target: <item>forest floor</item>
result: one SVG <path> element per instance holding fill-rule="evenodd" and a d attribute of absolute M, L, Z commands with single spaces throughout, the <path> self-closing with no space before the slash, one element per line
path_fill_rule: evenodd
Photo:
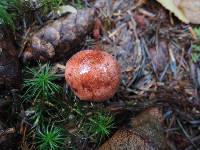
<path fill-rule="evenodd" d="M 194 150 L 199 149 L 200 145 L 200 61 L 195 49 L 200 49 L 200 27 L 186 24 L 183 23 L 161 5 L 155 1 L 118 0 L 108 1 L 101 8 L 101 0 L 93 1 L 77 1 L 62 1 L 64 6 L 71 6 L 66 8 L 67 12 L 60 17 L 54 12 L 49 13 L 54 5 L 47 5 L 45 9 L 43 5 L 26 10 L 18 23 L 16 23 L 15 32 L 11 34 L 9 38 L 4 38 L 0 45 L 10 45 L 7 39 L 12 38 L 14 45 L 6 49 L 16 49 L 19 66 L 16 70 L 16 63 L 13 64 L 15 73 L 22 72 L 10 81 L 21 85 L 16 87 L 11 84 L 8 89 L 1 90 L 0 94 L 0 149 L 14 149 L 30 150 L 38 149 L 112 149 L 112 146 L 106 148 L 100 145 L 110 142 L 117 144 L 121 143 L 120 148 L 129 149 L 138 147 L 149 149 L 190 150 Z M 66 84 L 64 77 L 64 69 L 67 61 L 75 52 L 87 49 L 102 49 L 115 57 L 120 65 L 121 69 L 121 80 L 119 88 L 114 97 L 104 102 L 91 102 L 81 101 L 74 94 Z M 59 44 L 55 46 L 55 56 L 49 58 L 52 53 L 49 49 L 43 53 L 43 48 L 40 44 L 36 43 L 39 48 L 35 51 L 29 48 L 31 40 L 36 37 L 45 41 L 51 37 L 53 40 L 57 38 L 52 29 L 58 29 L 59 21 L 66 25 L 63 29 L 67 37 L 68 46 L 62 45 L 63 41 L 58 41 Z M 89 12 L 83 13 L 76 18 L 85 28 L 78 30 L 79 26 L 73 22 L 73 17 L 72 13 L 86 10 L 86 8 L 93 8 L 98 6 L 98 12 L 90 20 Z M 120 132 L 126 132 L 131 129 L 131 136 L 139 141 L 137 144 L 129 142 L 126 146 L 127 141 L 124 139 L 132 139 Z M 51 35 L 45 39 L 45 33 L 47 29 Z M 7 60 L 0 57 L 0 65 Z M 152 118 L 151 109 L 156 112 Z M 60 49 L 70 49 L 63 53 Z M 97 29 L 97 37 L 93 34 Z M 160 126 L 163 128 L 158 130 L 156 126 Z M 68 18 L 58 19 L 72 15 Z M 147 111 L 146 115 L 140 115 Z M 150 126 L 144 126 L 150 122 Z M 159 142 L 159 138 L 164 140 Z M 21 83 L 17 83 L 21 79 Z M 45 78 L 49 82 L 45 82 Z"/>

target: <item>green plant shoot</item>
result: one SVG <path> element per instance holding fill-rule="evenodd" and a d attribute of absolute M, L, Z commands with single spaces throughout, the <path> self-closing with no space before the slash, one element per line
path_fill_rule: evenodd
<path fill-rule="evenodd" d="M 63 149 L 63 148 L 65 144 L 65 137 L 63 129 L 56 127 L 53 125 L 51 126 L 46 126 L 48 127 L 38 128 L 40 129 L 36 130 L 36 134 L 35 143 L 38 149 L 41 150 L 58 150 Z"/>
<path fill-rule="evenodd" d="M 33 69 L 27 68 L 26 72 L 31 76 L 31 78 L 25 79 L 24 82 L 24 87 L 25 93 L 23 96 L 25 100 L 28 99 L 34 99 L 34 101 L 39 99 L 48 101 L 48 98 L 53 95 L 60 92 L 60 86 L 53 82 L 57 79 L 57 78 L 50 65 L 48 64 L 43 65 L 39 64 L 39 68 L 37 69 L 31 68 Z"/>

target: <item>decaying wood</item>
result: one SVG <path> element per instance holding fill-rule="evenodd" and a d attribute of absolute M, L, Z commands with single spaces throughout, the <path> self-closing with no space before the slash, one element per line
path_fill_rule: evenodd
<path fill-rule="evenodd" d="M 77 13 L 72 13 L 66 16 L 64 16 L 50 23 L 48 23 L 43 27 L 41 29 L 30 34 L 30 39 L 28 39 L 25 45 L 24 51 L 22 55 L 23 61 L 32 60 L 44 60 L 42 61 L 50 60 L 54 58 L 59 59 L 62 57 L 66 57 L 66 53 L 80 45 L 85 37 L 92 29 L 96 18 L 95 18 L 97 10 L 103 6 L 105 2 L 104 0 L 98 0 L 94 8 L 88 8 L 81 10 L 77 11 Z"/>
<path fill-rule="evenodd" d="M 1 30 L 0 33 L 1 34 L 0 41 L 0 93 L 5 90 L 9 90 L 15 88 L 19 88 L 20 84 L 20 76 L 21 72 L 19 62 L 17 55 L 16 50 L 13 44 L 11 38 L 10 40 L 9 34 L 4 31 Z"/>
<path fill-rule="evenodd" d="M 161 125 L 162 119 L 162 115 L 159 109 L 155 107 L 156 108 L 151 108 L 147 110 L 135 118 L 131 118 L 131 128 L 124 128 L 120 129 L 105 143 L 98 149 L 101 150 L 120 150 L 124 149 L 133 150 L 162 150 L 166 149 L 164 142 L 164 136 L 163 131 Z"/>

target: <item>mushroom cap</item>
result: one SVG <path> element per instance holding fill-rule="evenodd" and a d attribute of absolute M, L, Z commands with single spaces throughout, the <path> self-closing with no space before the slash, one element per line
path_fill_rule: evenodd
<path fill-rule="evenodd" d="M 111 55 L 104 51 L 90 50 L 85 50 L 77 53 L 70 58 L 66 64 L 65 74 L 65 78 L 68 84 L 76 95 L 82 100 L 91 101 L 95 101 L 99 102 L 107 100 L 113 96 L 117 90 L 119 86 L 120 80 L 120 68 L 118 63 L 116 59 Z"/>

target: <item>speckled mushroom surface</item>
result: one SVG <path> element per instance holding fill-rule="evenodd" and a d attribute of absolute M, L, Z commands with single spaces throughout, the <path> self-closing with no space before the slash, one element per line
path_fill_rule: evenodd
<path fill-rule="evenodd" d="M 82 100 L 93 101 L 98 101 L 98 102 L 107 100 L 113 96 L 117 90 L 119 86 L 120 80 L 120 67 L 118 63 L 115 58 L 111 55 L 104 51 L 89 50 L 85 50 L 77 53 L 70 58 L 66 64 L 65 77 L 67 83 L 78 97 Z"/>

